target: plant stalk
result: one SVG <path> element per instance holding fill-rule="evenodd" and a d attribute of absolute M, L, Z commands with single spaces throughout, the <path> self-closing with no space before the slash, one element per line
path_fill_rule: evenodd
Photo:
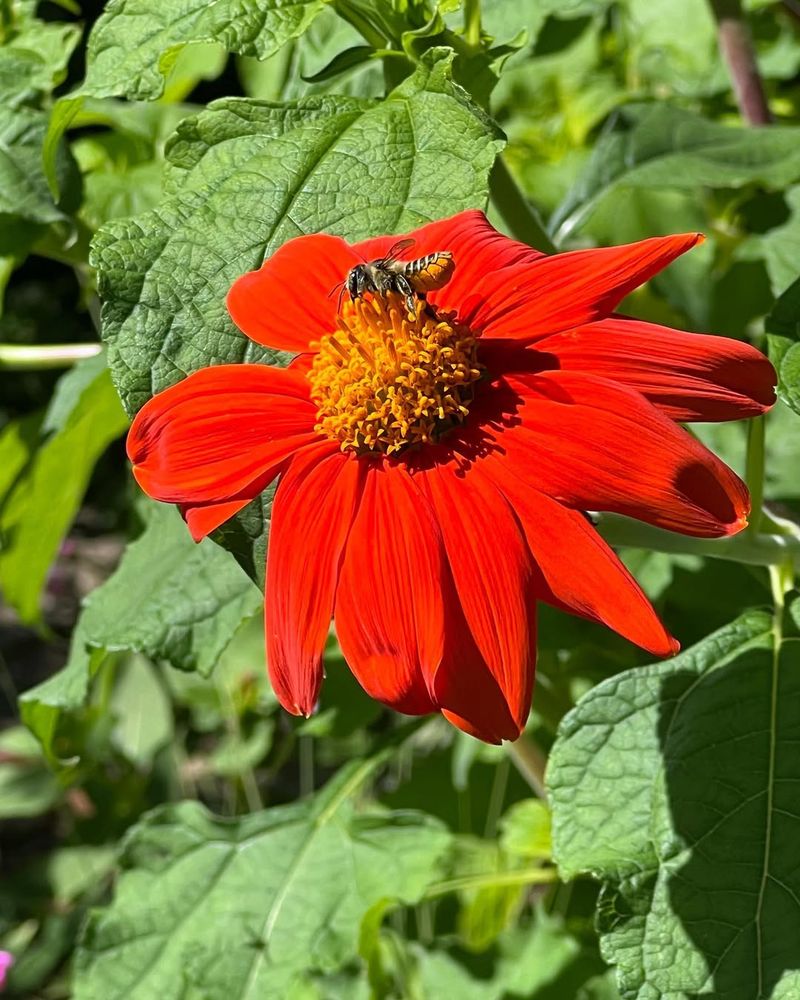
<path fill-rule="evenodd" d="M 765 465 L 765 418 L 761 416 L 751 420 L 748 429 L 748 433 L 745 477 L 751 497 L 751 511 L 747 530 L 752 534 L 758 534 L 762 526 Z"/>
<path fill-rule="evenodd" d="M 96 343 L 38 345 L 17 345 L 0 343 L 0 370 L 38 370 L 68 367 L 78 361 L 95 356 L 101 352 L 103 345 Z"/>
<path fill-rule="evenodd" d="M 523 733 L 516 741 L 504 745 L 512 761 L 521 775 L 539 798 L 546 800 L 547 796 L 545 782 L 545 774 L 547 758 L 539 746 Z"/>
<path fill-rule="evenodd" d="M 476 50 L 480 47 L 482 27 L 481 26 L 481 19 L 480 0 L 464 0 L 464 37 L 468 45 L 472 48 Z"/>
<path fill-rule="evenodd" d="M 787 533 L 763 533 L 744 531 L 734 536 L 714 539 L 688 537 L 638 522 L 613 514 L 601 514 L 597 525 L 600 535 L 611 545 L 646 549 L 672 554 L 683 554 L 704 556 L 760 566 L 776 566 L 788 563 L 800 570 L 800 530 L 795 526 Z"/>
<path fill-rule="evenodd" d="M 751 126 L 767 125 L 772 121 L 750 34 L 742 8 L 740 0 L 708 0 L 718 27 L 718 42 L 721 54 L 729 69 L 738 106 L 744 120 Z"/>

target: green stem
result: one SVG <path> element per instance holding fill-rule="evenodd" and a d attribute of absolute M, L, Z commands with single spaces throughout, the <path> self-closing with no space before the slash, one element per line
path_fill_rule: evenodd
<path fill-rule="evenodd" d="M 490 177 L 490 194 L 492 202 L 514 237 L 545 253 L 553 253 L 556 249 L 535 209 L 518 186 L 501 155 L 497 156 Z"/>
<path fill-rule="evenodd" d="M 546 756 L 538 745 L 523 734 L 514 742 L 504 745 L 512 761 L 521 775 L 527 782 L 538 797 L 546 800 L 545 772 L 547 761 Z"/>
<path fill-rule="evenodd" d="M 425 893 L 423 898 L 427 900 L 456 892 L 480 889 L 485 887 L 542 884 L 547 884 L 559 881 L 556 868 L 532 867 L 514 871 L 502 872 L 490 872 L 457 878 L 433 884 Z"/>
<path fill-rule="evenodd" d="M 464 36 L 469 46 L 476 50 L 480 47 L 482 30 L 481 23 L 481 17 L 480 0 L 464 0 Z"/>
<path fill-rule="evenodd" d="M 761 416 L 751 420 L 748 429 L 748 434 L 745 477 L 751 495 L 751 512 L 749 520 L 748 531 L 757 534 L 762 526 L 765 464 L 765 418 Z"/>
<path fill-rule="evenodd" d="M 773 566 L 789 563 L 800 570 L 800 532 L 796 529 L 789 534 L 768 534 L 745 531 L 731 537 L 712 539 L 689 537 L 674 533 L 612 514 L 604 514 L 599 517 L 598 529 L 603 538 L 611 545 L 647 549 L 666 553 L 708 556 L 752 565 Z"/>
<path fill-rule="evenodd" d="M 82 359 L 93 357 L 101 352 L 103 345 L 96 343 L 38 345 L 17 345 L 0 343 L 0 370 L 37 370 L 67 367 Z"/>
<path fill-rule="evenodd" d="M 351 24 L 365 39 L 371 45 L 377 49 L 385 48 L 387 44 L 387 39 L 369 20 L 360 9 L 344 0 L 335 0 L 333 6 L 339 17 Z"/>

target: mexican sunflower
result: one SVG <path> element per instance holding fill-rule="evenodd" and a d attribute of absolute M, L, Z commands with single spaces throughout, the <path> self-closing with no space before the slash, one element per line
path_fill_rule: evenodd
<path fill-rule="evenodd" d="M 590 523 L 585 511 L 612 511 L 691 536 L 712 537 L 734 534 L 746 525 L 750 498 L 743 482 L 677 422 L 732 420 L 760 414 L 774 402 L 775 371 L 756 349 L 731 339 L 686 333 L 614 314 L 622 298 L 703 238 L 695 233 L 648 239 L 634 244 L 545 256 L 496 232 L 480 211 L 468 211 L 412 231 L 404 260 L 448 250 L 455 264 L 450 279 L 414 308 L 395 290 L 356 298 L 337 294 L 353 266 L 385 256 L 397 236 L 381 236 L 352 245 L 330 234 L 302 236 L 286 243 L 258 269 L 237 279 L 226 300 L 234 323 L 256 343 L 297 354 L 286 369 L 260 364 L 219 365 L 200 370 L 152 398 L 135 417 L 127 446 L 136 478 L 150 497 L 179 504 L 194 538 L 202 539 L 280 478 L 274 498 L 266 576 L 266 636 L 268 668 L 276 694 L 289 713 L 308 715 L 316 704 L 323 675 L 321 656 L 333 616 L 345 660 L 368 695 L 406 714 L 442 713 L 456 726 L 489 742 L 518 737 L 529 713 L 535 664 L 537 600 L 601 622 L 657 656 L 678 649 L 635 580 Z"/>

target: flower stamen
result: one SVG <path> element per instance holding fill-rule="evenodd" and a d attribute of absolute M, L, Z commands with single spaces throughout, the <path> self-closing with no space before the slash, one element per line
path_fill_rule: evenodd
<path fill-rule="evenodd" d="M 405 296 L 392 292 L 344 302 L 334 331 L 322 337 L 308 376 L 311 383 L 311 396 L 318 407 L 317 432 L 340 442 L 341 450 L 392 455 L 411 445 L 436 442 L 446 431 L 465 420 L 473 397 L 474 385 L 484 374 L 477 360 L 477 341 L 469 329 L 457 323 L 452 314 L 438 313 L 429 305 L 420 305 L 413 316 L 407 311 Z"/>

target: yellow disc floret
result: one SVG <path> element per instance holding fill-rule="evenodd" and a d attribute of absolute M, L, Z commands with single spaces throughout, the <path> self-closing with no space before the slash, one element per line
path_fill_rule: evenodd
<path fill-rule="evenodd" d="M 442 433 L 464 420 L 473 396 L 473 386 L 483 373 L 477 361 L 476 338 L 448 314 L 438 314 L 430 305 L 420 302 L 413 316 L 407 309 L 405 296 L 391 292 L 344 302 L 337 320 L 338 328 L 322 338 L 309 373 L 312 398 L 318 406 L 317 432 L 340 442 L 343 452 L 395 454 L 410 445 L 436 442 Z"/>

